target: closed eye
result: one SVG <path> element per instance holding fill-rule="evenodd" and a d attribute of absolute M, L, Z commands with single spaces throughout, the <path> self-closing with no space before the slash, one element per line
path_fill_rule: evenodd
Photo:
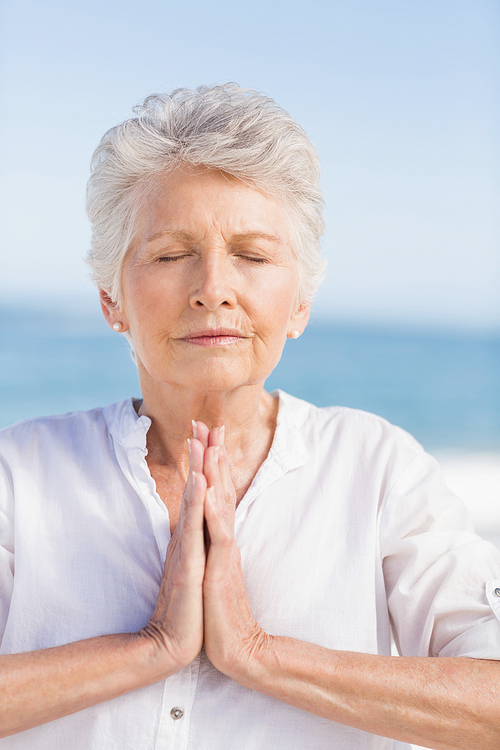
<path fill-rule="evenodd" d="M 184 258 L 189 257 L 187 254 L 180 254 L 182 255 L 177 255 L 161 256 L 157 259 L 159 263 L 160 262 L 172 262 L 177 261 Z"/>
<path fill-rule="evenodd" d="M 266 264 L 269 262 L 265 257 L 259 256 L 255 256 L 244 254 L 240 254 L 236 257 L 239 257 L 245 260 L 247 260 L 255 263 Z"/>

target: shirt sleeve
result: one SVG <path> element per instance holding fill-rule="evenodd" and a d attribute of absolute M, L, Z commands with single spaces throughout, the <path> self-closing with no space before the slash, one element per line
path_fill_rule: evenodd
<path fill-rule="evenodd" d="M 382 506 L 380 516 L 380 542 L 389 612 L 395 640 L 400 654 L 407 656 L 461 656 L 500 660 L 500 550 L 475 534 L 465 506 L 445 485 L 439 466 L 433 458 L 423 451 L 416 455 L 395 483 Z"/>
<path fill-rule="evenodd" d="M 14 576 L 14 539 L 13 494 L 12 478 L 0 461 L 0 642 L 2 640 L 9 612 L 13 590 Z"/>

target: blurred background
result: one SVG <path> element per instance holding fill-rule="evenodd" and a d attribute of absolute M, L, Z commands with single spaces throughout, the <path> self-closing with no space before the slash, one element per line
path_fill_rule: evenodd
<path fill-rule="evenodd" d="M 323 246 L 330 273 L 316 300 L 311 325 L 300 340 L 288 342 L 281 363 L 268 383 L 318 404 L 341 404 L 376 412 L 413 433 L 441 462 L 449 485 L 466 500 L 480 533 L 500 544 L 500 140 L 500 5 L 497 0 L 255 0 L 251 3 L 193 0 L 84 0 L 3 0 L 0 12 L 0 155 L 3 167 L 0 179 L 0 427 L 35 415 L 89 408 L 139 393 L 136 372 L 122 337 L 109 331 L 100 316 L 96 294 L 83 261 L 90 241 L 83 200 L 90 156 L 104 131 L 130 115 L 132 106 L 152 92 L 231 80 L 271 95 L 301 123 L 318 149 L 322 162 L 327 228 Z"/>
<path fill-rule="evenodd" d="M 327 226 L 323 247 L 329 262 L 329 276 L 316 300 L 310 328 L 300 340 L 288 343 L 280 366 L 268 382 L 321 405 L 336 403 L 374 411 L 407 429 L 440 458 L 450 484 L 470 504 L 479 528 L 494 540 L 500 539 L 500 140 L 500 5 L 497 0 L 278 0 L 236 4 L 227 0 L 169 2 L 165 0 L 87 0 L 83 2 L 3 0 L 0 21 L 1 118 L 0 239 L 0 427 L 25 417 L 97 406 L 138 393 L 136 374 L 124 341 L 105 327 L 83 258 L 90 242 L 83 200 L 90 156 L 104 131 L 130 115 L 132 106 L 151 92 L 232 80 L 272 96 L 302 124 L 321 155 Z"/>

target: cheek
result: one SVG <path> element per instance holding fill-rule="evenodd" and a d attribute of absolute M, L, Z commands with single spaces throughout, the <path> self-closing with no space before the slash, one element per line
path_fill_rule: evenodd
<path fill-rule="evenodd" d="M 289 324 L 292 308 L 291 304 L 292 296 L 287 294 L 280 295 L 275 289 L 272 294 L 263 302 L 259 309 L 258 318 L 258 324 L 255 328 L 258 335 L 258 339 L 263 347 L 261 350 L 258 344 L 257 352 L 261 351 L 261 356 L 272 359 L 276 364 L 279 360 L 289 331 Z"/>
<path fill-rule="evenodd" d="M 175 285 L 166 285 L 161 276 L 145 273 L 137 273 L 128 281 L 124 295 L 124 304 L 133 336 L 133 330 L 139 331 L 143 329 L 153 332 L 157 324 L 163 323 L 164 326 L 170 317 L 175 317 L 175 313 L 179 308 L 180 289 Z"/>
<path fill-rule="evenodd" d="M 293 277 L 288 276 L 287 278 L 277 278 L 263 290 L 260 296 L 260 307 L 262 314 L 266 316 L 269 327 L 277 332 L 282 328 L 286 328 L 290 319 L 295 303 L 298 291 L 298 286 Z"/>

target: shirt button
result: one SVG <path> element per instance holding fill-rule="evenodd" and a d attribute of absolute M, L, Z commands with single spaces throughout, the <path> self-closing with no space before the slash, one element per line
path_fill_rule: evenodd
<path fill-rule="evenodd" d="M 182 709 L 178 707 L 173 707 L 170 712 L 172 719 L 177 720 L 182 718 L 184 713 Z"/>
<path fill-rule="evenodd" d="M 500 588 L 495 588 L 494 592 L 496 596 L 500 597 Z"/>

